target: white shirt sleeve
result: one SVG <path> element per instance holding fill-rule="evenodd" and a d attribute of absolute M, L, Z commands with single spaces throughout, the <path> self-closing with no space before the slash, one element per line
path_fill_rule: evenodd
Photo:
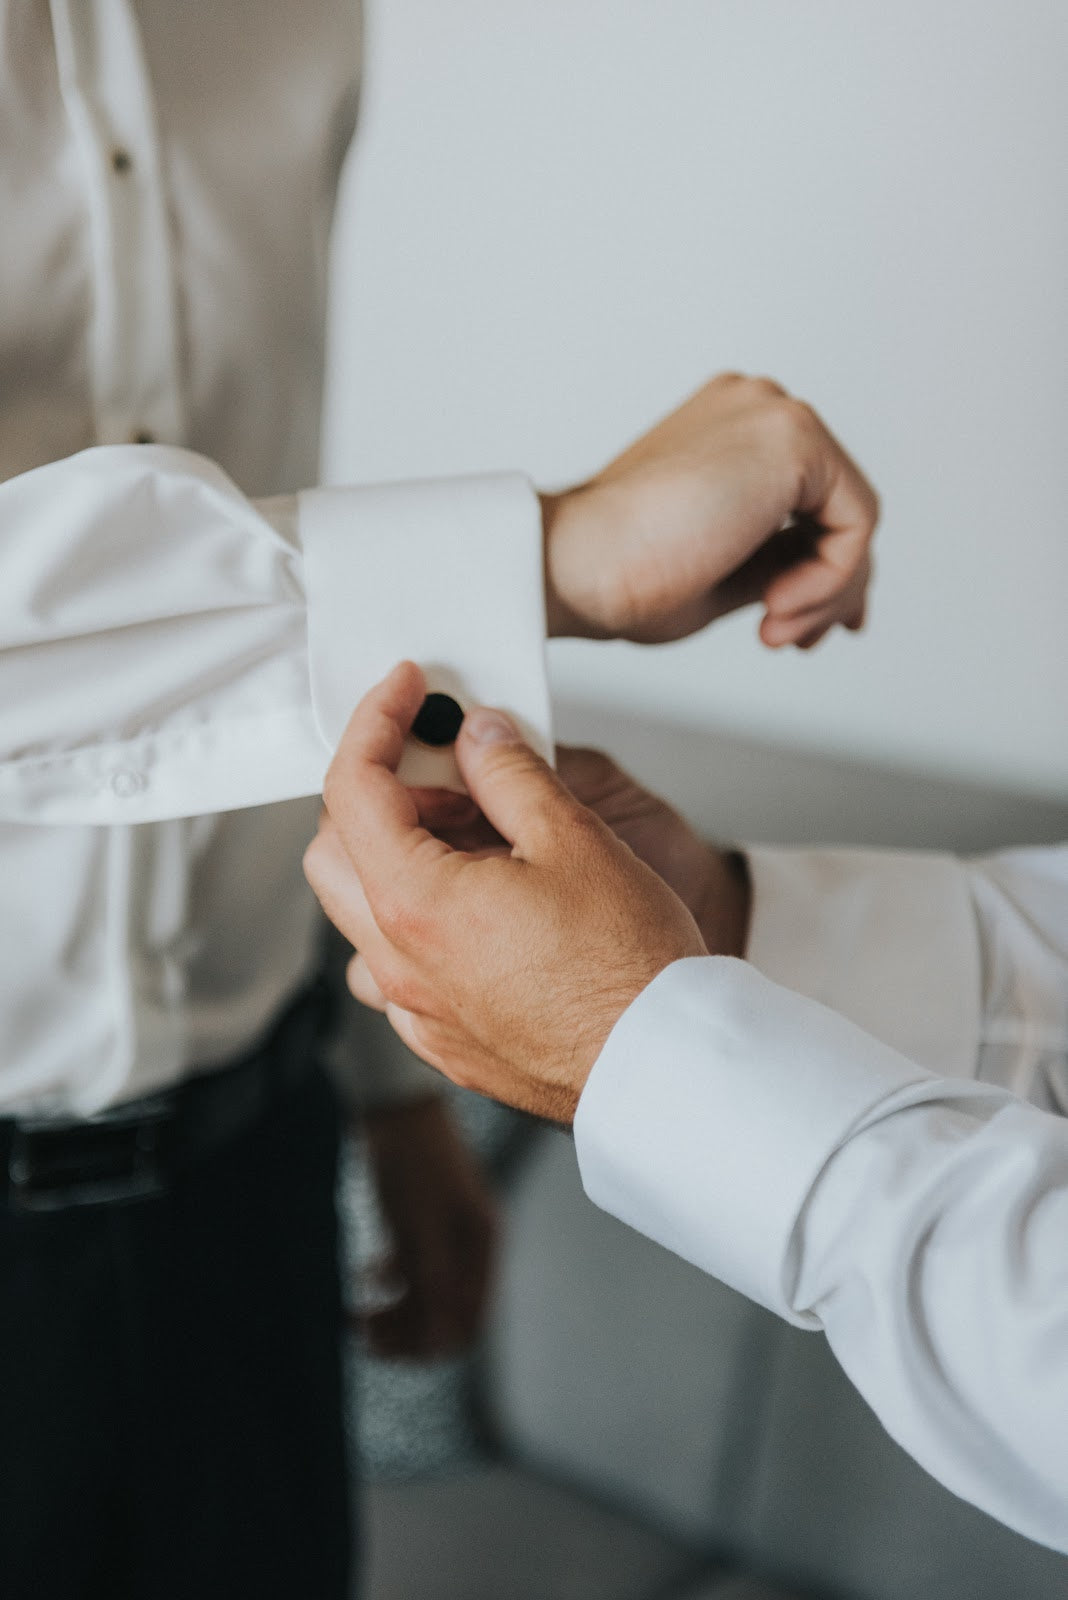
<path fill-rule="evenodd" d="M 747 963 L 707 957 L 677 963 L 662 972 L 619 1020 L 589 1078 L 575 1118 L 576 1146 L 586 1192 L 601 1207 L 798 1325 L 824 1329 L 839 1361 L 891 1434 L 943 1484 L 1029 1537 L 1068 1551 L 1068 1123 L 989 1085 L 932 1075 L 837 1014 L 768 980 Z"/>
<path fill-rule="evenodd" d="M 832 1008 L 932 1070 L 1001 1084 L 1046 1109 L 1068 1112 L 1068 845 L 1008 852 L 970 861 L 931 853 L 847 850 L 749 850 L 754 903 L 746 957 L 767 976 Z"/>
<path fill-rule="evenodd" d="M 216 465 L 187 451 L 159 446 L 98 447 L 8 480 L 0 488 L 0 818 L 11 821 L 106 824 L 205 814 L 317 793 L 341 726 L 360 695 L 404 654 L 448 672 L 456 661 L 483 669 L 503 703 L 544 740 L 547 721 L 540 507 L 526 479 L 510 475 L 418 485 L 323 491 L 259 502 L 247 500 Z M 497 670 L 502 632 L 508 635 L 510 676 L 502 686 Z"/>

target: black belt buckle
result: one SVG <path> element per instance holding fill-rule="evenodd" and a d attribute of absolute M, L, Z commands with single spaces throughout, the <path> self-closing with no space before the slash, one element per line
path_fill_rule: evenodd
<path fill-rule="evenodd" d="M 26 1214 L 51 1213 L 71 1208 L 143 1200 L 161 1195 L 166 1191 L 165 1134 L 175 1109 L 169 1097 L 139 1101 L 87 1120 L 20 1119 L 14 1130 L 9 1153 L 9 1205 L 14 1212 Z"/>

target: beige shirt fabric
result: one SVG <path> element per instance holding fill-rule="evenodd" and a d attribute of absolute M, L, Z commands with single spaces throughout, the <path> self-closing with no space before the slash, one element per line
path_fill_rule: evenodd
<path fill-rule="evenodd" d="M 311 970 L 319 917 L 300 867 L 339 714 L 401 653 L 458 659 L 489 675 L 509 619 L 516 696 L 542 731 L 547 722 L 539 506 L 519 476 L 317 492 L 330 226 L 339 175 L 355 124 L 360 57 L 358 7 L 350 0 L 188 0 L 0 0 L 0 475 L 0 1114 L 90 1114 L 230 1059 L 251 1045 Z M 457 551 L 471 552 L 480 516 L 487 559 L 476 595 Z M 390 1088 L 365 1061 L 361 1077 L 376 1095 Z M 390 1066 L 390 1085 L 416 1074 Z"/>

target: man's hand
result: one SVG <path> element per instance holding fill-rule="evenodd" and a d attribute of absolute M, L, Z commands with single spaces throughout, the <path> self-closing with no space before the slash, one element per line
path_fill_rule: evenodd
<path fill-rule="evenodd" d="M 385 1282 L 397 1285 L 398 1295 L 390 1304 L 363 1317 L 362 1324 L 373 1353 L 388 1358 L 435 1359 L 459 1353 L 471 1346 L 480 1330 L 492 1273 L 496 1228 L 495 1206 L 478 1168 L 442 1102 L 426 1099 L 371 1111 L 365 1118 L 365 1132 L 380 1205 L 392 1239 L 391 1258 L 378 1266 Z"/>
<path fill-rule="evenodd" d="M 573 795 L 600 819 L 677 894 L 695 918 L 709 953 L 742 957 L 745 953 L 751 906 L 751 888 L 744 856 L 706 844 L 678 812 L 620 768 L 612 759 L 598 750 L 556 746 L 557 773 Z M 411 791 L 422 823 L 454 849 L 473 854 L 510 854 L 510 847 L 469 797 L 438 790 L 418 789 Z"/>
<path fill-rule="evenodd" d="M 359 951 L 350 968 L 350 985 L 359 998 L 382 1009 L 409 1048 L 455 1081 L 540 1115 L 569 1123 L 589 1072 L 614 1022 L 654 977 L 675 959 L 708 953 L 692 914 L 662 880 L 567 790 L 500 714 L 475 708 L 466 719 L 455 750 L 473 800 L 510 848 L 508 856 L 457 851 L 421 826 L 415 798 L 394 776 L 404 741 L 425 694 L 422 673 L 405 662 L 359 704 L 335 756 L 325 783 L 326 817 L 305 858 L 306 875 L 328 914 Z"/>
<path fill-rule="evenodd" d="M 668 803 L 638 783 L 605 754 L 594 750 L 557 746 L 557 772 L 576 798 L 606 823 L 618 837 L 676 893 L 693 915 L 709 953 L 744 957 L 751 906 L 751 890 L 744 857 L 708 845 Z"/>
<path fill-rule="evenodd" d="M 763 602 L 760 636 L 766 645 L 811 647 L 837 622 L 855 630 L 863 624 L 872 539 L 879 516 L 877 496 L 860 471 L 812 410 L 768 380 L 726 375 L 712 381 L 588 483 L 558 496 L 543 496 L 549 633 L 653 642 L 682 638 L 741 605 Z"/>

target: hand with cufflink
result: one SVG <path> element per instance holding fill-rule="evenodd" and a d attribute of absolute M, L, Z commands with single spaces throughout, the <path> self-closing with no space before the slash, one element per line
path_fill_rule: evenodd
<path fill-rule="evenodd" d="M 583 780 L 617 816 L 620 834 L 579 801 L 501 713 L 473 708 L 457 742 L 457 758 L 472 798 L 449 797 L 455 811 L 448 828 L 424 813 L 419 794 L 396 776 L 402 750 L 424 698 L 426 682 L 418 666 L 405 661 L 363 699 L 353 715 L 327 775 L 321 828 L 305 855 L 305 872 L 327 914 L 357 949 L 348 977 L 356 997 L 383 1011 L 408 1047 L 455 1081 L 544 1116 L 569 1122 L 588 1073 L 616 1019 L 660 970 L 678 958 L 708 953 L 705 901 L 712 883 L 703 867 L 704 848 L 667 807 L 632 803 L 602 769 Z M 737 915 L 724 929 L 726 951 L 743 938 L 747 909 L 743 887 Z M 686 900 L 624 841 L 627 832 L 677 882 Z"/>

